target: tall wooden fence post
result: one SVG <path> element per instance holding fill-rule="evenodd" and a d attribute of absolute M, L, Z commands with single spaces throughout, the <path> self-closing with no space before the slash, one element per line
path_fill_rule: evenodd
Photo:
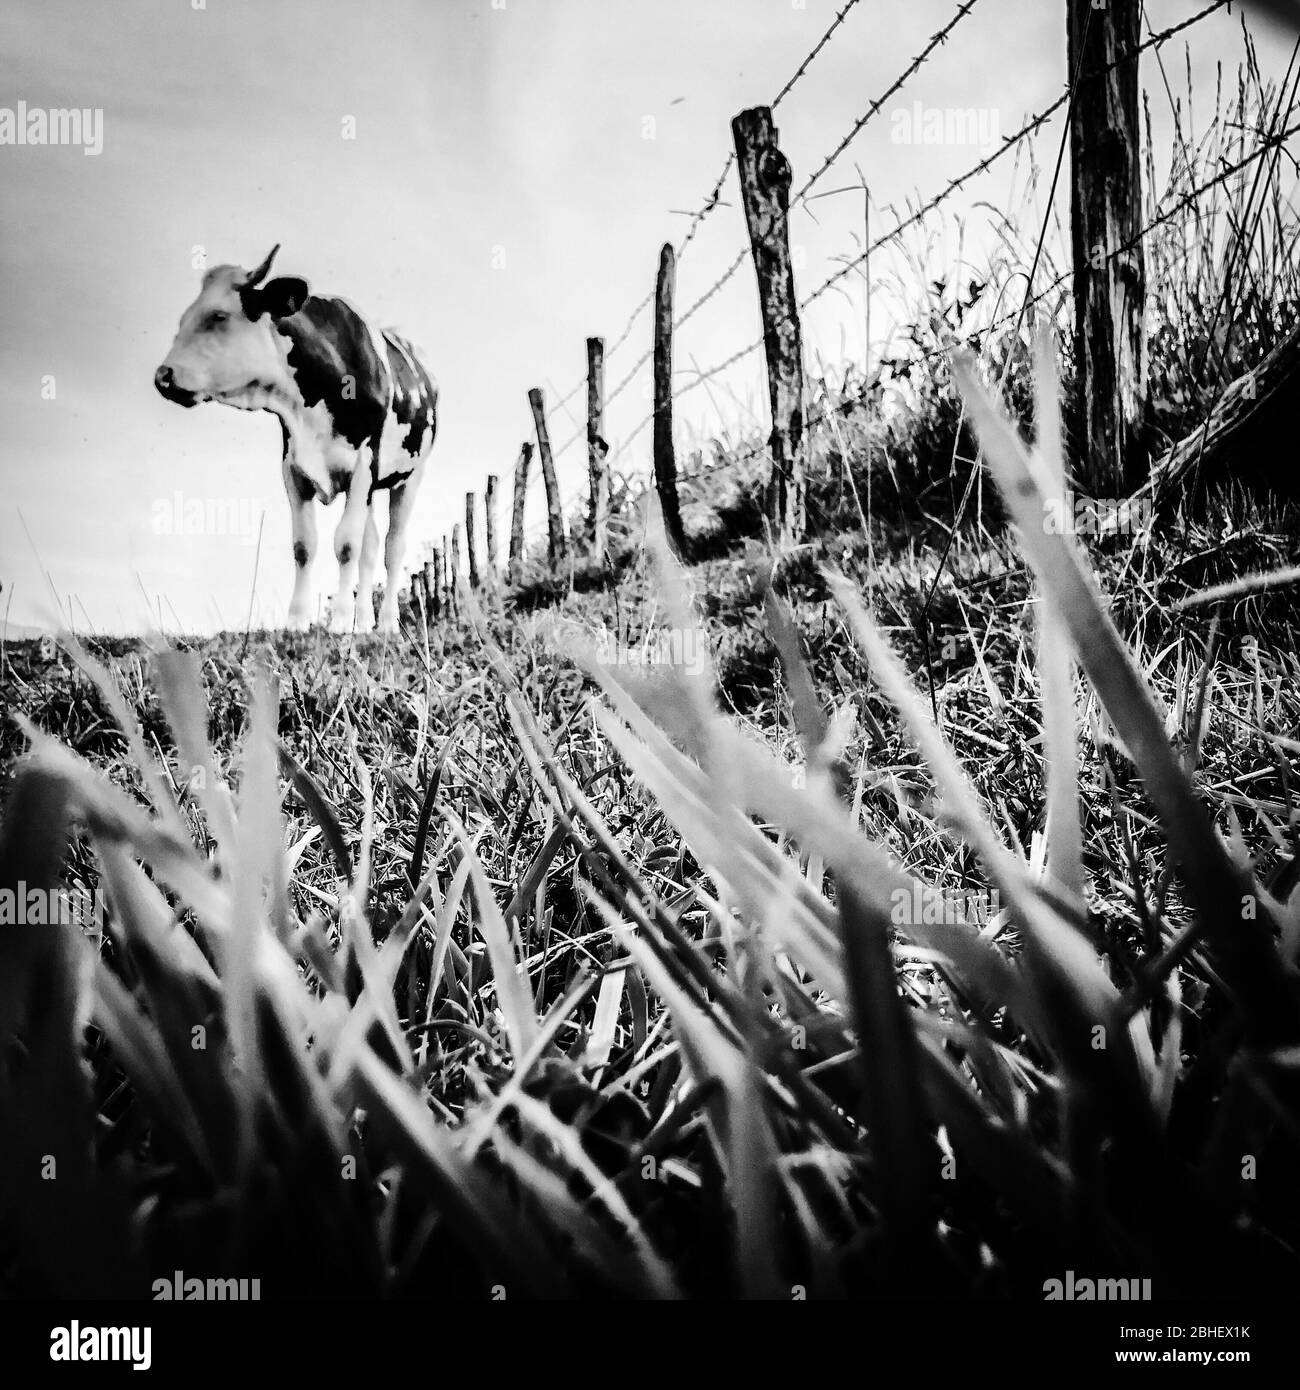
<path fill-rule="evenodd" d="M 465 534 L 470 588 L 477 590 L 480 584 L 480 576 L 477 559 L 475 516 L 475 493 L 469 490 L 465 496 Z"/>
<path fill-rule="evenodd" d="M 656 287 L 653 356 L 653 461 L 656 485 L 668 541 L 678 554 L 685 556 L 686 542 L 679 507 L 673 435 L 672 386 L 673 319 L 675 281 L 675 252 L 670 242 L 661 247 Z"/>
<path fill-rule="evenodd" d="M 772 469 L 767 491 L 767 513 L 774 528 L 784 540 L 797 541 L 803 534 L 805 518 L 803 375 L 801 332 L 788 236 L 788 209 L 792 170 L 778 146 L 770 107 L 758 107 L 741 112 L 732 122 L 739 178 L 756 274 L 762 316 L 772 418 L 770 442 Z"/>
<path fill-rule="evenodd" d="M 435 597 L 435 607 L 440 618 L 447 611 L 446 594 L 446 554 L 445 545 L 436 545 L 434 549 Z"/>
<path fill-rule="evenodd" d="M 536 429 L 538 449 L 546 491 L 548 520 L 548 559 L 553 568 L 565 559 L 566 549 L 559 489 L 555 472 L 544 408 L 544 394 L 540 388 L 532 388 L 528 394 Z"/>
<path fill-rule="evenodd" d="M 1072 203 L 1071 212 L 1076 359 L 1079 384 L 1078 434 L 1082 453 L 1082 482 L 1095 497 L 1118 497 L 1142 482 L 1149 468 L 1142 441 L 1146 389 L 1145 262 L 1140 233 L 1142 222 L 1140 101 L 1137 50 L 1140 40 L 1141 0 L 1108 0 L 1103 8 L 1088 0 L 1068 0 L 1068 69 L 1086 78 L 1076 89 L 1071 118 Z"/>
<path fill-rule="evenodd" d="M 449 592 L 451 600 L 451 606 L 453 614 L 459 614 L 459 588 L 461 555 L 460 550 L 460 524 L 454 522 L 451 533 L 450 552 L 451 558 L 449 570 Z"/>
<path fill-rule="evenodd" d="M 590 497 L 589 532 L 592 558 L 597 565 L 605 563 L 608 540 L 609 480 L 607 463 L 608 445 L 604 437 L 604 338 L 590 337 L 586 340 L 588 369 L 587 376 L 587 433 Z"/>
<path fill-rule="evenodd" d="M 485 538 L 487 573 L 489 583 L 495 585 L 497 581 L 498 556 L 496 530 L 496 496 L 498 484 L 498 475 L 489 473 L 486 480 L 485 495 Z"/>
<path fill-rule="evenodd" d="M 512 520 L 509 550 L 509 576 L 514 583 L 518 581 L 523 558 L 524 534 L 524 519 L 529 467 L 533 448 L 531 442 L 524 441 L 515 466 Z"/>

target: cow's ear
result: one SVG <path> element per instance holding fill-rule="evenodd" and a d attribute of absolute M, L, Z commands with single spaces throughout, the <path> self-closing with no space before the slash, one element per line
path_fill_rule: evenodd
<path fill-rule="evenodd" d="M 264 313 L 268 313 L 274 319 L 289 317 L 299 311 L 309 296 L 308 282 L 296 277 L 278 277 L 259 287 L 247 285 L 240 288 L 239 292 L 244 311 L 250 320 L 255 321 Z"/>
<path fill-rule="evenodd" d="M 309 297 L 309 288 L 306 281 L 297 277 L 278 277 L 269 281 L 257 291 L 261 309 L 270 314 L 273 319 L 285 318 L 297 313 Z"/>

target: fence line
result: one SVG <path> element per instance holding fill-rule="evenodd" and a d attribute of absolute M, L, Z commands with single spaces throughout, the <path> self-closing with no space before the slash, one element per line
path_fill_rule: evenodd
<path fill-rule="evenodd" d="M 1300 133 L 1300 121 L 1285 130 L 1265 139 L 1249 154 L 1180 197 L 1169 207 L 1158 213 L 1137 234 L 1108 253 L 1103 262 L 1107 264 L 1124 255 L 1148 235 L 1213 188 L 1235 175 Z M 980 332 L 984 347 L 999 330 L 1015 323 L 1067 285 L 1072 276 L 1072 271 L 1066 271 L 1056 277 L 1041 290 L 1027 298 L 1022 304 L 993 319 Z M 689 482 L 740 466 L 764 454 L 768 448 L 767 440 L 762 440 L 735 453 L 723 462 L 683 475 L 683 482 Z M 961 342 L 961 335 L 928 351 L 907 358 L 908 364 L 915 366 L 948 357 Z M 827 421 L 832 414 L 847 414 L 852 407 L 841 402 L 833 412 L 815 410 L 808 413 L 806 423 L 809 430 Z M 971 335 L 966 335 L 968 346 L 976 346 L 970 339 Z"/>
<path fill-rule="evenodd" d="M 942 190 L 846 261 L 798 303 L 801 312 L 910 228 L 916 226 L 965 186 L 1045 126 L 1070 101 L 1068 89 L 972 167 L 948 182 Z M 876 99 L 791 199 L 790 208 L 806 205 L 810 191 L 839 158 L 875 114 L 936 53 L 959 22 L 970 14 L 978 0 L 961 0 L 954 14 L 882 96 Z M 1259 145 L 1249 156 L 1224 170 L 1159 214 L 1135 237 L 1108 255 L 1107 262 L 1123 254 L 1184 207 L 1299 131 L 1299 125 Z M 1158 50 L 1171 39 L 1230 4 L 1231 0 L 1213 0 L 1194 14 L 1148 37 L 1104 66 L 1086 75 L 1084 81 L 1095 79 L 1153 49 Z M 772 103 L 773 108 L 792 91 L 859 1 L 848 0 Z M 736 161 L 733 150 L 706 199 L 696 211 L 676 254 L 681 256 L 705 220 L 720 203 L 722 189 Z M 708 382 L 764 345 L 761 337 L 740 348 L 673 391 L 674 401 Z M 1071 279 L 1068 271 L 1013 310 L 993 320 L 980 332 L 985 343 L 1000 329 L 1036 307 Z M 726 286 L 750 253 L 747 245 L 711 284 L 673 323 L 678 329 Z M 688 482 L 747 462 L 767 449 L 766 441 L 717 465 L 683 475 Z M 624 392 L 653 354 L 652 345 L 618 381 L 605 400 L 606 408 Z M 641 314 L 655 299 L 653 287 L 634 308 L 605 360 L 626 341 Z M 607 466 L 612 465 L 654 420 L 652 409 L 611 452 Z M 587 434 L 585 423 L 553 451 L 556 462 Z M 952 344 L 907 359 L 916 365 L 949 352 Z M 814 410 L 806 419 L 809 429 L 822 423 L 828 416 Z M 526 529 L 529 540 L 547 532 L 546 522 Z M 586 384 L 585 376 L 558 404 L 568 403 Z M 540 472 L 528 481 L 530 493 L 540 479 Z M 564 507 L 571 508 L 580 497 L 580 489 Z"/>

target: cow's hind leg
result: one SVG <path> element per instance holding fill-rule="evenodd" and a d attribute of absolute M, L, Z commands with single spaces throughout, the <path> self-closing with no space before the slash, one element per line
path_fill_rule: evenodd
<path fill-rule="evenodd" d="M 357 619 L 356 592 L 369 500 L 370 472 L 366 462 L 363 458 L 358 464 L 351 478 L 342 516 L 335 534 L 334 546 L 339 568 L 338 588 L 334 596 L 331 625 L 335 632 L 351 632 Z M 373 606 L 363 603 L 356 626 L 358 631 L 369 631 L 373 624 Z"/>
<path fill-rule="evenodd" d="M 389 514 L 385 545 L 385 589 L 379 615 L 379 629 L 384 632 L 396 632 L 398 627 L 398 606 L 399 590 L 404 577 L 402 573 L 406 547 L 406 531 L 415 496 L 426 464 L 422 458 L 405 482 L 393 486 L 390 492 Z"/>
<path fill-rule="evenodd" d="M 371 631 L 374 626 L 374 585 L 379 556 L 379 537 L 375 517 L 375 510 L 373 500 L 366 510 L 358 578 L 356 631 Z"/>

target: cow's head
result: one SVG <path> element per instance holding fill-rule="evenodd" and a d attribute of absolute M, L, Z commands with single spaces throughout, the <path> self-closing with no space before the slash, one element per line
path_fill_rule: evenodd
<path fill-rule="evenodd" d="M 251 272 L 235 266 L 219 266 L 206 271 L 199 296 L 183 313 L 174 342 L 154 378 L 157 390 L 171 401 L 189 407 L 206 400 L 235 400 L 250 388 L 275 386 L 285 374 L 285 344 L 276 330 L 277 321 L 297 313 L 310 294 L 306 281 L 295 277 L 278 277 L 263 284 L 279 245 Z"/>

